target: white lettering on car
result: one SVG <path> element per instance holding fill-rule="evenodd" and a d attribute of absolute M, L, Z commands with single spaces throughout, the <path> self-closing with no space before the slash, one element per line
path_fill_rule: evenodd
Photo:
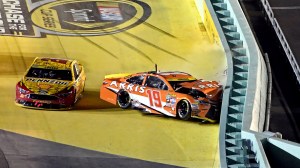
<path fill-rule="evenodd" d="M 127 87 L 127 90 L 132 91 L 133 91 L 133 87 L 134 85 L 133 84 L 129 84 Z"/>
<path fill-rule="evenodd" d="M 120 89 L 125 89 L 125 87 L 126 83 L 120 83 L 119 86 Z"/>
<path fill-rule="evenodd" d="M 145 87 L 140 87 L 140 88 L 139 92 L 142 93 L 146 92 L 145 91 L 144 88 L 145 90 Z"/>
<path fill-rule="evenodd" d="M 147 88 L 142 86 L 141 87 L 138 85 L 123 83 L 124 82 L 120 83 L 119 83 L 116 81 L 112 81 L 109 85 L 109 87 L 114 86 L 116 88 L 118 88 L 126 90 L 130 92 L 134 91 L 135 92 L 143 93 L 145 92 L 145 88 Z"/>
<path fill-rule="evenodd" d="M 220 86 L 216 84 L 212 84 L 208 83 L 209 84 L 202 84 L 197 86 L 202 89 L 207 88 L 211 88 L 218 87 Z"/>
<path fill-rule="evenodd" d="M 112 81 L 110 85 L 109 86 L 115 85 L 113 86 L 117 87 L 117 82 L 116 81 Z"/>
<path fill-rule="evenodd" d="M 135 89 L 136 93 L 138 90 L 139 86 L 136 86 Z"/>

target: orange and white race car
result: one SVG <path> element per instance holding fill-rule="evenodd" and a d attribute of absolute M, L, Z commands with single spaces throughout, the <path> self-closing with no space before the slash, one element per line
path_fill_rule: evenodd
<path fill-rule="evenodd" d="M 100 89 L 100 98 L 106 101 L 119 106 L 124 109 L 129 108 L 134 108 L 142 110 L 144 112 L 158 114 L 163 114 L 168 116 L 177 117 L 184 120 L 188 120 L 191 117 L 203 119 L 205 121 L 215 122 L 219 120 L 221 103 L 223 88 L 218 82 L 214 81 L 199 80 L 187 73 L 174 71 L 170 72 L 165 72 L 149 71 L 151 72 L 146 72 L 131 74 L 114 74 L 106 76 Z"/>
<path fill-rule="evenodd" d="M 78 99 L 84 89 L 86 77 L 83 66 L 79 62 L 75 60 L 64 59 L 56 58 L 36 58 L 20 81 L 16 85 L 16 98 L 15 100 L 16 104 L 25 107 L 48 109 L 68 109 L 72 108 L 74 104 Z"/>

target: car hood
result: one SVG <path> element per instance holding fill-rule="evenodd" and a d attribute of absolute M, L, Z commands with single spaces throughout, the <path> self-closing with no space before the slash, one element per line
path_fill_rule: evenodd
<path fill-rule="evenodd" d="M 46 94 L 50 95 L 58 93 L 67 88 L 72 86 L 73 82 L 71 81 L 59 80 L 53 79 L 35 78 L 24 78 L 22 81 L 22 82 L 30 91 L 35 93 L 38 94 Z"/>
<path fill-rule="evenodd" d="M 213 95 L 217 93 L 222 87 L 218 82 L 214 81 L 198 80 L 191 82 L 184 82 L 180 84 L 181 86 L 186 88 L 198 90 L 202 92 L 207 95 Z"/>

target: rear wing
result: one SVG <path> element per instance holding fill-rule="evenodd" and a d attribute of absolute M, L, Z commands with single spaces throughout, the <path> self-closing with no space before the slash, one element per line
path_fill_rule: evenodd
<path fill-rule="evenodd" d="M 109 79 L 120 78 L 125 77 L 131 75 L 131 73 L 120 73 L 118 74 L 113 74 L 105 75 L 104 79 Z"/>

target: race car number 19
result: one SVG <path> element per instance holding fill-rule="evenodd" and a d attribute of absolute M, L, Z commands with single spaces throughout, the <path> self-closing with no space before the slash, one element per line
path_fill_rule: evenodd
<path fill-rule="evenodd" d="M 162 107 L 160 92 L 155 90 L 148 90 L 146 91 L 149 99 L 150 105 L 150 106 L 161 107 Z"/>

